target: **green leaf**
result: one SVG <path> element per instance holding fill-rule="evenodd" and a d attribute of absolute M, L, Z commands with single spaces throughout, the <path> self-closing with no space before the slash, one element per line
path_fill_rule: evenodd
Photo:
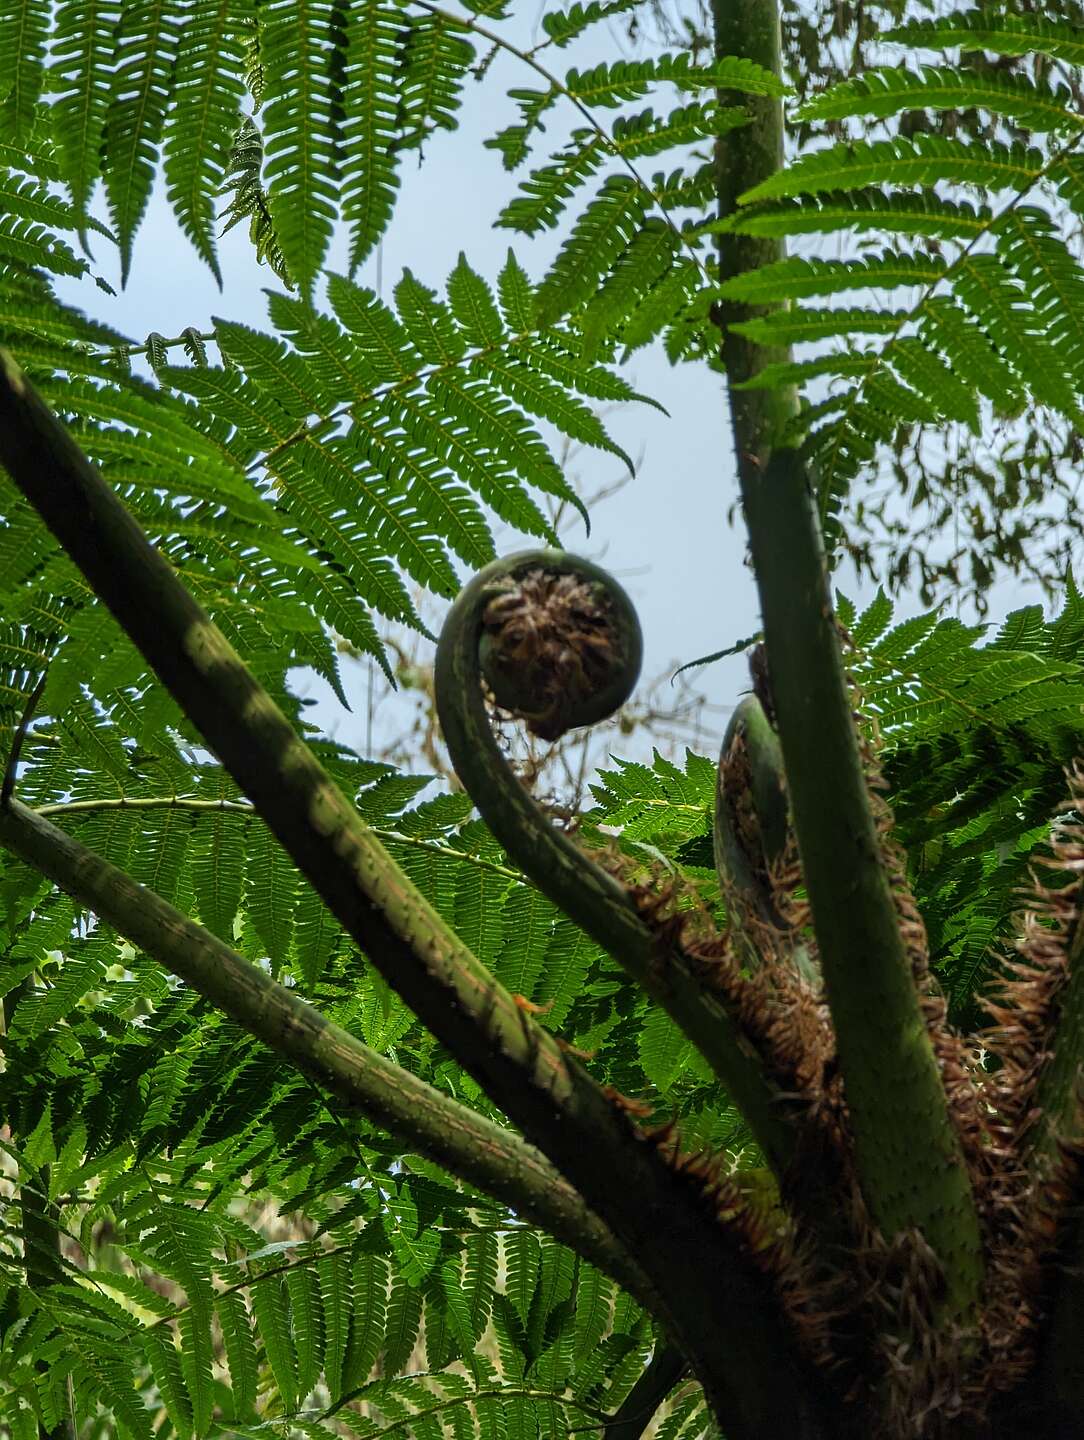
<path fill-rule="evenodd" d="M 105 121 L 102 168 L 111 217 L 119 235 L 122 285 L 127 281 L 131 264 L 133 239 L 146 209 L 157 167 L 158 151 L 166 114 L 172 102 L 178 43 L 184 11 L 179 0 L 137 0 L 122 6 L 117 34 L 111 98 Z"/>
<path fill-rule="evenodd" d="M 962 48 L 971 51 L 988 51 L 995 54 L 1014 55 L 1044 54 L 1078 65 L 1084 63 L 1084 43 L 1076 24 L 1059 22 L 1033 15 L 1020 15 L 977 9 L 930 19 L 917 20 L 888 31 L 884 39 L 923 49 Z"/>
<path fill-rule="evenodd" d="M 341 177 L 341 202 L 343 215 L 350 228 L 350 269 L 352 274 L 380 240 L 390 220 L 399 184 L 397 153 L 394 139 L 398 126 L 399 95 L 396 80 L 399 30 L 404 21 L 398 6 L 371 0 L 363 5 L 351 5 L 346 9 L 342 142 L 337 158 Z M 324 170 L 325 180 L 330 177 L 330 170 Z"/>
<path fill-rule="evenodd" d="M 244 94 L 244 38 L 255 17 L 246 0 L 198 0 L 185 14 L 179 37 L 174 82 L 174 103 L 166 110 L 163 134 L 167 196 L 182 228 L 221 285 L 214 234 L 216 197 L 223 187 Z"/>
<path fill-rule="evenodd" d="M 1041 177 L 1046 162 L 1040 152 L 1021 145 L 1007 146 L 993 141 L 980 145 L 921 134 L 914 137 L 840 145 L 806 155 L 743 194 L 741 204 L 777 197 L 828 192 L 874 185 L 930 186 L 943 181 L 1001 190 L 1026 190 Z"/>
<path fill-rule="evenodd" d="M 1084 125 L 1084 119 L 1074 113 L 1070 95 L 1031 82 L 1026 76 L 943 66 L 928 67 L 916 72 L 900 66 L 871 70 L 835 86 L 805 103 L 798 112 L 799 119 L 814 121 L 836 120 L 859 115 L 890 117 L 909 110 L 986 108 L 999 116 L 1008 116 L 1032 132 L 1073 131 Z"/>
<path fill-rule="evenodd" d="M 45 0 L 23 0 L 20 4 L 6 7 L 0 18 L 0 113 L 2 120 L 0 131 L 16 143 L 27 139 L 32 131 L 43 85 L 46 44 L 53 7 Z"/>
<path fill-rule="evenodd" d="M 258 8 L 261 63 L 264 69 L 267 100 L 262 112 L 266 186 L 275 232 L 290 271 L 306 295 L 310 294 L 326 252 L 337 213 L 339 188 L 333 179 L 340 141 L 337 67 L 345 62 L 348 79 L 341 102 L 347 113 L 343 136 L 347 153 L 362 147 L 363 139 L 349 123 L 356 112 L 359 80 L 351 64 L 365 17 L 376 16 L 378 6 L 351 7 L 346 36 L 340 28 L 338 11 L 314 0 L 272 0 Z M 342 178 L 342 209 L 348 221 L 356 223 L 352 202 L 359 159 L 356 151 Z"/>
<path fill-rule="evenodd" d="M 645 0 L 590 0 L 586 5 L 577 1 L 566 9 L 551 11 L 542 17 L 542 27 L 549 39 L 558 46 L 562 48 L 592 27 L 615 16 L 634 10 L 643 4 Z"/>
<path fill-rule="evenodd" d="M 55 17 L 49 83 L 55 114 L 55 131 L 61 168 L 80 216 L 84 215 L 101 168 L 101 141 L 113 92 L 113 78 L 118 64 L 116 36 L 123 7 L 115 0 L 60 0 Z"/>
<path fill-rule="evenodd" d="M 448 280 L 448 295 L 454 316 L 468 344 L 479 349 L 491 349 L 500 345 L 506 340 L 506 333 L 492 293 L 485 280 L 470 267 L 464 254 L 460 252 L 459 259 Z"/>
<path fill-rule="evenodd" d="M 625 251 L 643 220 L 647 201 L 641 189 L 628 176 L 614 175 L 605 181 L 595 198 L 581 214 L 537 293 L 536 301 L 543 323 L 550 323 L 571 312 L 595 290 L 598 281 Z"/>
<path fill-rule="evenodd" d="M 422 1300 L 421 1291 L 411 1286 L 401 1273 L 393 1275 L 387 1309 L 384 1353 L 383 1358 L 384 1374 L 391 1376 L 398 1374 L 406 1364 L 417 1340 L 421 1320 Z"/>

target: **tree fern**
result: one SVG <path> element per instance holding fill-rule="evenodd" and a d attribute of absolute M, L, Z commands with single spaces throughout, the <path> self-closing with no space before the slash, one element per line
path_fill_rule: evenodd
<path fill-rule="evenodd" d="M 511 168 L 527 161 L 553 105 L 578 105 L 570 141 L 531 170 L 501 221 L 530 235 L 570 220 L 540 286 L 512 255 L 493 284 L 460 258 L 443 293 L 407 271 L 388 302 L 345 275 L 318 285 L 334 225 L 346 222 L 355 267 L 383 236 L 398 188 L 398 155 L 449 125 L 497 5 L 476 5 L 460 20 L 428 8 L 194 4 L 183 10 L 74 4 L 25 12 L 29 44 L 19 65 L 0 57 L 0 100 L 31 145 L 22 160 L 1 150 L 0 331 L 77 439 L 302 732 L 311 729 L 286 673 L 305 664 L 343 692 L 335 640 L 380 660 L 379 619 L 422 626 L 409 583 L 445 597 L 492 554 L 491 515 L 553 540 L 547 502 L 575 498 L 535 421 L 622 457 L 590 402 L 635 398 L 612 362 L 661 336 L 672 359 L 715 352 L 720 302 L 794 306 L 747 322 L 745 335 L 817 348 L 754 376 L 754 386 L 810 386 L 800 426 L 820 467 L 826 518 L 859 468 L 906 431 L 1046 409 L 1071 425 L 1080 417 L 1079 266 L 1050 194 L 1079 203 L 1081 175 L 1059 145 L 1078 125 L 1059 89 L 1016 77 L 877 71 L 809 105 L 808 124 L 977 106 L 1031 135 L 978 146 L 940 133 L 829 147 L 750 193 L 737 213 L 703 223 L 712 177 L 701 146 L 747 122 L 742 97 L 779 93 L 776 79 L 744 61 L 669 55 L 549 74 L 516 95 L 520 120 L 493 140 Z M 0 1256 L 0 1284 L 25 1323 L 6 1329 L 0 1377 L 20 1434 L 61 1425 L 67 1405 L 120 1435 L 261 1433 L 556 1434 L 606 1426 L 660 1340 L 629 1293 L 515 1212 L 411 1153 L 372 1121 L 342 1110 L 140 952 L 6 855 L 0 867 L 7 1009 L 3 1118 L 24 1198 L 40 1192 L 96 1262 L 92 1289 L 68 1252 L 61 1282 L 25 1299 L 21 1268 Z M 497 1113 L 334 920 L 7 482 L 0 492 L 0 713 L 8 746 L 21 735 L 17 791 L 366 1041 L 485 1117 Z M 1021 611 L 995 640 L 933 614 L 895 627 L 885 599 L 850 623 L 858 708 L 875 731 L 942 977 L 961 1013 L 1006 927 L 1027 860 L 1079 742 L 1081 605 L 1075 589 L 1058 621 Z M 434 906 L 532 1013 L 632 1109 L 680 1117 L 683 1139 L 746 1171 L 760 1159 L 745 1127 L 679 1030 L 518 872 L 460 795 L 424 800 L 426 777 L 400 775 L 325 741 L 317 746 L 335 782 Z M 204 260 L 214 268 L 213 193 L 233 169 L 231 219 L 255 219 L 254 240 L 299 293 L 271 297 L 269 333 L 229 321 L 137 343 L 55 302 L 50 277 L 76 275 L 100 172 L 125 270 L 160 156 L 174 212 Z M 693 755 L 684 764 L 616 762 L 597 782 L 582 841 L 708 925 L 726 920 L 711 858 L 714 765 Z M 713 234 L 835 233 L 849 241 L 833 262 L 798 259 L 725 280 L 707 245 Z M 602 0 L 547 18 L 552 50 L 631 7 Z M 693 1387 L 662 1422 L 667 1440 L 704 1431 L 707 1407 Z M 1033 23 L 1033 51 L 1070 59 L 1073 36 Z M 993 26 L 1010 54 L 1022 32 L 1008 20 Z M 981 36 L 960 20 L 921 34 Z M 153 383 L 125 371 L 134 351 L 146 359 Z M 666 169 L 645 179 L 637 163 L 658 153 Z M 284 1231 L 297 1211 L 309 1219 L 304 1236 Z"/>

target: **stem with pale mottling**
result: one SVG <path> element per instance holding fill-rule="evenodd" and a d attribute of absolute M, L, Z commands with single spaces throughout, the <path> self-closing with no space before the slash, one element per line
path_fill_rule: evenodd
<path fill-rule="evenodd" d="M 743 389 L 765 365 L 787 357 L 761 346 L 737 329 L 757 312 L 731 300 L 719 308 L 739 479 L 763 616 L 769 668 L 793 814 L 854 1137 L 859 1180 L 872 1218 L 888 1237 L 918 1227 L 945 1269 L 947 1317 L 972 1317 L 983 1277 L 981 1242 L 973 1195 L 899 930 L 864 779 L 832 610 L 822 543 L 805 465 L 796 451 L 781 447 L 798 406 L 793 390 Z M 782 159 L 783 118 L 780 103 L 768 96 L 741 101 L 753 111 L 753 124 L 719 139 L 717 153 L 719 218 L 734 216 L 740 195 L 777 171 Z M 716 53 L 742 56 L 780 74 L 778 0 L 714 0 Z M 726 279 L 783 257 L 780 240 L 723 233 L 719 241 L 720 275 Z"/>
<path fill-rule="evenodd" d="M 160 554 L 11 360 L 0 350 L 0 460 L 327 905 L 416 1014 L 576 1188 L 641 1267 L 652 1289 L 655 1309 L 693 1366 L 720 1421 L 735 1440 L 776 1433 L 819 1435 L 820 1389 L 780 1312 L 772 1282 L 731 1227 L 719 1221 L 695 1184 L 675 1168 L 656 1145 L 638 1136 L 624 1114 L 569 1054 L 505 991 L 402 873 Z"/>
<path fill-rule="evenodd" d="M 651 1290 L 640 1270 L 574 1190 L 537 1151 L 514 1134 L 445 1095 L 377 1053 L 145 886 L 18 801 L 0 809 L 0 844 L 50 879 L 322 1087 L 469 1183 L 505 1202 L 607 1271 L 643 1303 L 650 1304 Z"/>
<path fill-rule="evenodd" d="M 635 666 L 622 665 L 622 682 L 611 695 L 613 710 L 628 696 L 639 668 L 639 629 L 629 601 L 612 577 L 589 562 L 562 552 L 542 551 L 505 557 L 481 570 L 458 595 L 442 627 L 435 668 L 436 699 L 442 731 L 454 768 L 497 839 L 535 884 L 623 966 L 673 1018 L 709 1062 L 734 1103 L 738 1105 L 777 1176 L 785 1176 L 794 1158 L 796 1133 L 785 1112 L 784 1101 L 720 997 L 710 992 L 692 971 L 678 946 L 666 947 L 638 915 L 625 888 L 550 822 L 512 771 L 492 733 L 481 686 L 480 655 L 487 638 L 483 621 L 489 604 L 506 596 L 519 577 L 535 574 L 580 581 L 594 593 L 612 631 L 612 646 L 632 646 L 637 656 Z M 508 696 L 504 707 L 522 715 L 525 707 Z M 576 714 L 568 726 L 593 723 L 593 717 Z"/>

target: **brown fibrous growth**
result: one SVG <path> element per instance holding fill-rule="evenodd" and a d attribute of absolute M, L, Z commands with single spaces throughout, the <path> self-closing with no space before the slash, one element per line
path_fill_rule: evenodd
<path fill-rule="evenodd" d="M 583 722 L 576 717 L 580 706 L 609 683 L 620 660 L 616 650 L 613 611 L 602 588 L 574 575 L 552 573 L 537 568 L 509 582 L 508 588 L 488 602 L 483 617 L 483 631 L 489 642 L 485 671 L 498 705 L 523 718 L 530 732 L 547 741 L 558 740 L 567 730 Z"/>

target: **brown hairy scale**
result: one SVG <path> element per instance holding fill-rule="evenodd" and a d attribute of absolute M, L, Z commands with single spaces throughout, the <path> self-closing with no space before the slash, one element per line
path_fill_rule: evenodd
<path fill-rule="evenodd" d="M 845 1272 L 815 1255 L 814 1240 L 783 1184 L 790 1212 L 774 1211 L 769 1222 L 752 1213 L 733 1176 L 723 1175 L 718 1157 L 684 1154 L 673 1122 L 647 1133 L 674 1167 L 704 1188 L 721 1223 L 735 1227 L 776 1284 L 780 1298 L 809 1357 L 832 1370 L 861 1414 L 877 1391 L 885 1436 L 982 1434 L 998 1395 L 1017 1389 L 1033 1367 L 1057 1267 L 1064 1262 L 1068 1222 L 1084 1198 L 1084 1112 L 1043 1167 L 1028 1163 L 1028 1134 L 1035 1121 L 1036 1087 L 1051 1050 L 1068 972 L 1068 955 L 1084 899 L 1084 825 L 1062 822 L 1055 830 L 1049 867 L 1074 877 L 1058 889 L 1036 884 L 1015 960 L 988 1009 L 995 1024 L 986 1031 L 966 1039 L 948 1026 L 946 1002 L 930 969 L 926 930 L 908 882 L 905 853 L 892 837 L 892 820 L 872 741 L 860 728 L 860 746 L 885 870 L 923 1015 L 977 1197 L 989 1275 L 977 1332 L 945 1328 L 938 1314 L 944 1280 L 937 1260 L 919 1232 L 906 1232 L 887 1242 L 869 1220 L 855 1177 L 848 1117 L 835 1064 L 834 1038 L 824 997 L 787 962 L 792 945 L 810 917 L 798 892 L 801 868 L 793 846 L 769 877 L 786 929 L 761 924 L 755 936 L 763 963 L 751 972 L 742 968 L 725 934 L 719 934 L 697 897 L 672 879 L 624 878 L 635 905 L 659 941 L 660 963 L 677 948 L 708 987 L 724 995 L 731 1011 L 795 1106 L 802 1153 L 812 1164 L 832 1166 L 851 1243 Z M 1071 776 L 1074 808 L 1084 813 L 1084 771 Z M 983 1051 L 996 1056 L 1001 1068 L 990 1075 L 983 1066 Z"/>
<path fill-rule="evenodd" d="M 982 1320 L 983 1364 L 980 1377 L 1005 1392 L 1018 1388 L 1032 1370 L 1059 1270 L 1068 1262 L 1067 1245 L 1084 1197 L 1084 1109 L 1078 1104 L 1067 1134 L 1058 1136 L 1053 1154 L 1037 1165 L 1028 1154 L 1037 1118 L 1037 1090 L 1044 1067 L 1051 1056 L 1069 970 L 1070 952 L 1081 920 L 1084 901 L 1084 772 L 1079 766 L 1068 773 L 1072 817 L 1062 818 L 1052 829 L 1050 857 L 1040 857 L 1039 864 L 1072 877 L 1063 886 L 1045 886 L 1036 875 L 1016 947 L 1019 958 L 1005 963 L 1003 978 L 984 1005 L 994 1024 L 978 1037 L 1000 1066 L 987 1080 L 985 1094 L 994 1112 L 990 1117 L 987 1165 L 978 1189 L 985 1199 L 989 1225 L 988 1293 Z"/>
<path fill-rule="evenodd" d="M 1040 1079 L 1052 1049 L 1084 894 L 1084 824 L 1063 822 L 1055 829 L 1049 866 L 1073 878 L 1058 889 L 1036 884 L 1015 959 L 987 1007 L 993 1025 L 966 1038 L 949 1027 L 946 1001 L 931 970 L 925 926 L 908 881 L 906 854 L 896 840 L 877 759 L 880 737 L 852 677 L 852 705 L 881 857 L 913 981 L 979 1211 L 988 1274 L 978 1322 L 967 1330 L 943 1324 L 944 1276 L 935 1254 L 917 1230 L 886 1238 L 871 1221 L 858 1183 L 851 1129 L 794 836 L 788 838 L 781 858 L 766 862 L 751 798 L 747 758 L 740 738 L 728 755 L 722 783 L 742 844 L 770 906 L 764 914 L 737 894 L 726 899 L 754 953 L 719 928 L 695 887 L 612 844 L 589 852 L 620 883 L 654 938 L 659 975 L 679 963 L 719 998 L 781 1092 L 798 1137 L 794 1171 L 762 1194 L 716 1153 L 684 1150 L 676 1120 L 652 1125 L 653 1105 L 610 1091 L 610 1100 L 642 1143 L 652 1145 L 771 1282 L 805 1352 L 853 1402 L 855 1416 L 880 1415 L 870 1440 L 948 1440 L 953 1434 L 983 1435 L 995 1406 L 1033 1372 L 1058 1266 L 1065 1263 L 1068 1223 L 1084 1202 L 1084 1112 L 1078 1113 L 1048 1160 L 1037 1166 L 1030 1151 Z M 531 570 L 488 603 L 483 618 L 483 668 L 498 707 L 518 713 L 542 739 L 556 739 L 575 723 L 578 707 L 609 681 L 619 662 L 609 606 L 599 588 L 576 577 Z M 838 1202 L 831 1222 L 804 1203 L 803 1179 L 815 1170 Z M 1083 769 L 1071 775 L 1073 809 L 1084 816 Z M 762 665 L 761 689 L 770 701 L 770 686 Z M 984 1056 L 993 1055 L 1000 1068 L 990 1074 Z M 811 964 L 796 964 L 799 946 Z"/>
<path fill-rule="evenodd" d="M 575 722 L 572 718 L 581 703 L 607 685 L 616 663 L 612 611 L 603 590 L 575 576 L 534 570 L 509 583 L 509 588 L 489 601 L 483 615 L 484 671 L 498 706 L 522 717 L 531 733 L 546 741 L 558 740 Z"/>

